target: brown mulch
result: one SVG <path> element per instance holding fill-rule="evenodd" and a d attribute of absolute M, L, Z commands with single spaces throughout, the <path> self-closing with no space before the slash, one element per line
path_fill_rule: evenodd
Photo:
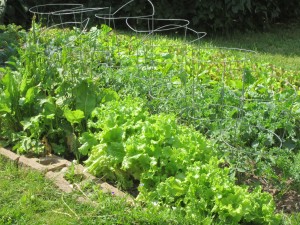
<path fill-rule="evenodd" d="M 260 185 L 261 186 L 263 191 L 270 193 L 273 197 L 275 201 L 276 205 L 276 209 L 278 212 L 291 213 L 296 212 L 300 212 L 300 190 L 297 191 L 294 184 L 293 180 L 287 180 L 284 185 L 284 186 L 279 187 L 281 186 L 274 184 L 275 183 L 265 178 L 256 176 L 257 175 L 249 174 L 242 174 L 244 175 L 242 179 L 239 179 L 239 184 L 245 184 L 250 186 L 250 187 L 254 187 L 258 185 Z"/>
<path fill-rule="evenodd" d="M 298 193 L 294 190 L 290 190 L 285 193 L 281 197 L 278 201 L 276 201 L 277 210 L 282 211 L 286 213 L 300 212 L 300 194 Z"/>

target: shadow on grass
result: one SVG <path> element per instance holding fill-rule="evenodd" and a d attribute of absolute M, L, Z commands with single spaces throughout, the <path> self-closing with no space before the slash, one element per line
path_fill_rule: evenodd
<path fill-rule="evenodd" d="M 256 51 L 258 54 L 260 59 L 264 61 L 269 62 L 277 66 L 282 67 L 289 69 L 300 70 L 300 22 L 297 23 L 283 24 L 276 24 L 266 32 L 256 32 L 236 33 L 229 37 L 222 37 L 218 36 L 214 37 L 210 36 L 204 39 L 204 42 L 209 43 L 214 46 L 221 47 L 231 47 L 247 49 Z"/>

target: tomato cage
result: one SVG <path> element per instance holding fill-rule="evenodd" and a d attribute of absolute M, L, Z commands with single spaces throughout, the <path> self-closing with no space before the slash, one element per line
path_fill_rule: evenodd
<path fill-rule="evenodd" d="M 189 92 L 186 96 L 186 107 L 180 112 L 179 117 L 186 123 L 191 124 L 202 133 L 216 142 L 219 148 L 223 150 L 224 157 L 229 157 L 231 162 L 236 166 L 237 171 L 248 170 L 249 164 L 244 163 L 245 159 L 258 163 L 262 160 L 269 159 L 269 149 L 280 149 L 291 145 L 294 134 L 286 128 L 292 126 L 289 121 L 295 120 L 292 103 L 296 102 L 297 94 L 296 88 L 287 80 L 278 75 L 275 69 L 267 65 L 260 67 L 254 62 L 255 52 L 247 50 L 235 48 L 214 48 L 202 46 L 194 46 L 190 57 L 185 64 L 187 74 L 189 74 L 189 82 L 191 83 L 188 87 Z M 289 107 L 282 107 L 283 102 L 288 103 Z"/>
<path fill-rule="evenodd" d="M 144 8 L 143 12 L 135 13 L 131 11 L 135 9 L 136 1 L 132 0 L 119 7 L 109 7 L 107 12 L 95 15 L 104 29 L 109 34 L 97 51 L 100 55 L 104 52 L 109 55 L 105 61 L 101 66 L 102 67 L 101 78 L 106 79 L 108 83 L 123 94 L 130 94 L 136 96 L 146 96 L 151 103 L 149 106 L 155 105 L 159 108 L 152 107 L 153 112 L 160 112 L 163 104 L 151 104 L 155 102 L 161 103 L 164 96 L 160 95 L 159 90 L 166 84 L 166 80 L 170 79 L 169 75 L 162 75 L 176 65 L 176 63 L 169 61 L 169 68 L 162 71 L 164 66 L 162 59 L 166 59 L 170 56 L 170 52 L 180 48 L 180 51 L 184 57 L 186 47 L 184 47 L 174 40 L 172 43 L 167 43 L 166 38 L 163 42 L 159 37 L 165 34 L 172 34 L 175 39 L 179 34 L 186 39 L 188 33 L 192 31 L 188 26 L 190 21 L 182 19 L 163 19 L 155 18 L 155 8 L 153 4 L 150 0 L 144 1 Z M 205 36 L 205 33 L 199 31 L 197 40 Z M 171 101 L 163 101 L 166 106 Z M 177 58 L 182 58 L 178 51 Z M 177 96 L 173 96 L 172 99 L 178 98 Z M 128 89 L 132 93 L 126 93 Z M 185 94 L 182 91 L 180 95 Z M 176 70 L 172 69 L 173 73 Z"/>
<path fill-rule="evenodd" d="M 282 148 L 289 143 L 288 139 L 292 139 L 291 134 L 284 127 L 289 125 L 285 121 L 293 118 L 291 108 L 280 107 L 282 101 L 296 102 L 297 90 L 285 80 L 285 85 L 275 85 L 281 79 L 273 69 L 264 71 L 264 68 L 259 68 L 253 62 L 256 52 L 245 49 L 207 46 L 202 41 L 206 33 L 194 31 L 188 27 L 188 21 L 182 20 L 165 20 L 153 18 L 141 18 L 144 22 L 140 22 L 135 18 L 130 18 L 126 20 L 129 29 L 138 34 L 144 33 L 139 51 L 138 59 L 136 64 L 137 72 L 134 78 L 144 87 L 148 87 L 147 94 L 148 104 L 153 113 L 165 112 L 176 114 L 180 121 L 187 124 L 191 124 L 202 133 L 216 141 L 228 156 L 237 159 L 237 154 L 241 160 L 237 160 L 238 168 L 242 165 L 242 156 L 249 155 L 253 157 L 266 157 L 266 148 Z M 261 154 L 257 156 L 252 152 L 261 149 Z M 284 99 L 278 99 L 281 92 L 285 92 Z M 163 40 L 165 32 L 168 36 L 167 40 Z M 280 123 L 275 118 L 284 118 Z M 139 29 L 142 23 L 144 29 Z M 177 37 L 181 42 L 176 42 Z M 172 42 L 172 37 L 176 37 Z"/>
<path fill-rule="evenodd" d="M 129 58 L 132 54 L 131 50 L 131 46 L 128 46 L 128 52 L 124 52 L 124 42 L 126 42 L 126 36 L 130 36 L 133 38 L 135 38 L 137 34 L 128 33 L 128 28 L 126 24 L 126 20 L 130 18 L 134 19 L 149 18 L 153 18 L 155 13 L 155 9 L 153 3 L 149 0 L 144 0 L 144 3 L 143 3 L 145 10 L 134 15 L 128 16 L 128 13 L 132 13 L 132 12 L 135 7 L 136 0 L 131 0 L 118 7 L 114 6 L 110 6 L 105 10 L 100 13 L 94 14 L 98 21 L 101 25 L 103 32 L 108 33 L 108 40 L 103 41 L 106 43 L 105 48 L 109 49 L 109 50 L 113 56 L 111 59 L 116 58 L 123 58 L 128 55 Z M 123 66 L 121 61 L 115 64 L 115 66 Z M 113 65 L 113 62 L 108 63 Z"/>
<path fill-rule="evenodd" d="M 49 4 L 37 5 L 30 8 L 29 11 L 30 13 L 34 14 L 34 15 L 39 23 L 43 24 L 46 26 L 50 26 L 59 23 L 63 23 L 65 18 L 63 18 L 63 15 L 56 16 L 52 13 L 59 12 L 81 9 L 83 8 L 83 4 L 75 4 L 71 3 L 73 4 Z M 73 17 L 72 20 L 74 19 Z"/>
<path fill-rule="evenodd" d="M 90 50 L 83 47 L 83 42 L 88 40 L 82 40 L 82 34 L 88 32 L 88 25 L 95 14 L 107 9 L 109 7 L 98 7 L 88 8 L 81 4 L 47 4 L 43 5 L 39 5 L 32 7 L 29 11 L 35 15 L 38 23 L 38 25 L 34 24 L 36 40 L 38 44 L 42 44 L 45 49 L 45 54 L 49 57 L 49 61 L 54 60 L 58 62 L 67 56 L 78 62 L 82 74 L 89 66 L 83 64 L 87 61 L 87 58 L 94 54 Z M 55 35 L 56 29 L 60 29 L 60 37 L 53 38 L 52 40 L 44 42 L 43 39 L 49 39 L 48 36 Z M 95 43 L 89 41 L 90 46 Z M 78 69 L 74 69 L 78 74 Z M 95 33 L 93 39 L 96 39 Z"/>
<path fill-rule="evenodd" d="M 90 22 L 91 16 L 94 17 L 94 14 L 101 11 L 106 9 L 108 7 L 103 7 L 87 8 L 82 5 L 84 4 L 64 4 L 50 4 L 38 5 L 33 7 L 28 10 L 35 15 L 38 23 L 38 27 L 34 24 L 35 33 L 38 34 L 37 41 L 38 43 L 44 34 L 51 35 L 51 30 L 60 29 L 64 34 L 69 33 L 71 34 L 70 30 L 74 32 L 73 36 L 69 35 L 69 38 L 65 38 L 65 40 L 60 40 L 60 43 L 57 45 L 45 46 L 48 48 L 47 52 L 53 53 L 57 50 L 61 50 L 62 46 L 69 46 L 74 48 L 74 52 L 78 50 L 78 46 L 73 45 L 80 37 L 82 33 L 87 31 L 88 26 Z M 82 55 L 81 53 L 78 54 Z"/>
<path fill-rule="evenodd" d="M 255 102 L 263 107 L 274 103 L 273 98 L 269 96 L 251 97 L 251 91 L 257 82 L 251 63 L 251 58 L 254 52 L 249 50 L 234 48 L 219 48 L 207 47 L 201 43 L 202 39 L 206 34 L 205 32 L 197 32 L 189 27 L 189 21 L 181 19 L 164 19 L 156 18 L 151 14 L 144 15 L 139 17 L 116 17 L 116 12 L 105 16 L 95 15 L 106 23 L 116 28 L 115 20 L 125 20 L 127 27 L 134 33 L 131 37 L 132 42 L 125 38 L 124 34 L 111 30 L 109 37 L 112 41 L 109 52 L 114 60 L 110 62 L 111 73 L 106 72 L 110 69 L 105 69 L 104 77 L 120 91 L 125 95 L 146 96 L 151 113 L 175 113 L 183 123 L 193 124 L 201 132 L 216 139 L 231 148 L 238 148 L 237 144 L 230 144 L 240 138 L 239 130 L 252 126 L 256 130 L 266 135 L 272 135 L 278 146 L 282 146 L 282 138 L 267 127 L 260 124 L 249 124 L 250 101 Z M 139 35 L 139 41 L 134 40 Z M 231 126 L 232 132 L 227 132 Z M 125 86 L 129 88 L 120 88 Z"/>
<path fill-rule="evenodd" d="M 141 45 L 137 48 L 136 53 L 137 60 L 136 67 L 136 74 L 134 78 L 140 80 L 138 83 L 145 87 L 148 87 L 147 93 L 148 103 L 153 113 L 165 112 L 179 114 L 181 108 L 186 106 L 186 100 L 188 92 L 188 86 L 190 85 L 187 81 L 188 77 L 184 70 L 184 65 L 187 59 L 192 42 L 194 44 L 199 41 L 207 34 L 204 32 L 197 32 L 190 28 L 189 27 L 189 20 L 178 19 L 144 18 L 137 19 L 135 18 L 127 18 L 126 23 L 130 30 L 139 35 L 141 40 Z"/>
<path fill-rule="evenodd" d="M 102 86 L 104 91 L 111 90 L 116 91 L 120 97 L 129 96 L 144 98 L 151 113 L 170 113 L 175 114 L 180 122 L 193 126 L 207 137 L 216 142 L 226 157 L 238 159 L 235 163 L 241 169 L 244 155 L 251 155 L 252 159 L 256 157 L 258 161 L 266 155 L 265 148 L 283 148 L 292 143 L 293 134 L 286 127 L 292 126 L 289 121 L 295 120 L 294 111 L 300 110 L 296 108 L 295 102 L 298 95 L 297 90 L 273 68 L 267 65 L 260 66 L 254 62 L 255 52 L 248 50 L 236 48 L 215 47 L 203 41 L 207 33 L 196 31 L 190 28 L 190 21 L 183 19 L 164 19 L 155 17 L 155 8 L 150 0 L 144 0 L 145 12 L 133 13 L 136 1 L 132 0 L 123 5 L 94 8 L 85 8 L 80 5 L 70 5 L 64 8 L 49 7 L 43 10 L 41 6 L 33 7 L 30 11 L 40 16 L 46 16 L 48 20 L 46 29 L 42 30 L 40 37 L 50 35 L 53 28 L 76 27 L 72 31 L 63 36 L 57 44 L 50 39 L 51 45 L 45 47 L 45 51 L 48 57 L 45 61 L 51 70 L 65 74 L 64 79 L 77 85 L 75 77 L 82 79 L 87 76 L 95 83 Z M 98 20 L 100 26 L 87 29 L 90 14 Z M 69 66 L 63 63 L 69 60 L 76 62 Z M 281 106 L 283 102 L 290 102 L 288 107 Z M 261 150 L 261 154 L 257 155 L 257 149 Z M 76 89 L 70 91 L 76 95 Z"/>
<path fill-rule="evenodd" d="M 150 0 L 144 0 L 143 5 L 145 9 L 143 12 L 140 12 L 135 14 L 134 15 L 133 11 L 135 8 L 135 4 L 133 4 L 137 2 L 136 0 L 131 0 L 122 5 L 117 7 L 111 6 L 104 12 L 99 13 L 95 14 L 95 17 L 99 19 L 100 23 L 105 24 L 108 26 L 114 28 L 112 29 L 117 29 L 117 25 L 121 26 L 124 29 L 125 21 L 130 18 L 134 19 L 149 18 L 153 18 L 155 14 L 155 8 L 153 4 Z M 128 13 L 133 14 L 129 16 Z"/>
<path fill-rule="evenodd" d="M 94 14 L 101 11 L 106 9 L 108 7 L 100 7 L 88 8 L 81 4 L 63 3 L 65 4 L 50 4 L 38 5 L 30 8 L 29 11 L 35 16 L 37 21 L 43 26 L 50 27 L 63 28 L 61 29 L 72 27 L 83 28 L 81 25 L 89 22 L 91 17 L 94 17 Z M 86 28 L 87 24 L 83 27 Z"/>

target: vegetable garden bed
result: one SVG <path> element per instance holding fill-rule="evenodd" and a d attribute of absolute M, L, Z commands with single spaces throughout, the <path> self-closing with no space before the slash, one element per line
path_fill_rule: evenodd
<path fill-rule="evenodd" d="M 290 188 L 296 202 L 298 198 L 300 159 L 299 146 L 300 100 L 298 74 L 265 64 L 251 62 L 251 52 L 238 49 L 214 48 L 185 40 L 167 38 L 162 35 L 164 30 L 160 28 L 149 34 L 121 34 L 104 25 L 87 30 L 78 28 L 70 29 L 45 28 L 34 22 L 30 32 L 17 31 L 20 41 L 15 48 L 18 54 L 10 58 L 0 75 L 0 130 L 2 146 L 12 146 L 12 151 L 22 154 L 45 155 L 52 153 L 82 162 L 92 174 L 110 182 L 115 182 L 119 189 L 137 191 L 137 200 L 144 203 L 165 207 L 184 215 L 189 219 L 209 223 L 231 224 L 244 223 L 278 224 L 281 218 L 275 211 L 275 202 L 270 194 L 262 191 L 261 185 L 280 199 Z M 199 41 L 199 33 L 179 25 L 198 37 L 193 40 Z M 293 210 L 300 210 L 295 203 Z"/>

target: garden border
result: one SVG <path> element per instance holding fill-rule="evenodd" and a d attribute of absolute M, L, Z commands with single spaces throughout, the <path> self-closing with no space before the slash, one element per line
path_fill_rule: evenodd
<path fill-rule="evenodd" d="M 33 170 L 37 171 L 43 174 L 45 178 L 50 180 L 62 191 L 66 193 L 70 193 L 75 190 L 74 186 L 64 178 L 65 173 L 72 164 L 72 162 L 62 158 L 55 155 L 48 156 L 39 158 L 33 158 L 27 157 L 23 155 L 19 155 L 7 149 L 0 147 L 0 155 L 11 161 L 17 163 L 18 167 L 29 168 Z M 128 203 L 134 203 L 134 198 L 128 194 L 121 191 L 115 187 L 88 173 L 83 165 L 79 164 L 74 166 L 75 174 L 83 174 L 83 180 L 79 184 L 79 188 L 82 183 L 88 181 L 92 181 L 101 188 L 104 193 L 110 193 L 115 196 L 125 198 Z M 77 201 L 84 202 L 90 199 L 84 199 L 80 196 Z"/>

